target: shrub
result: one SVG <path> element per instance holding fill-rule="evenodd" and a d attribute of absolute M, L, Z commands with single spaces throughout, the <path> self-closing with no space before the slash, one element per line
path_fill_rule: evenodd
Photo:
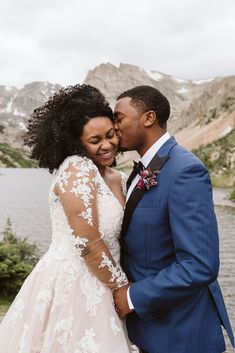
<path fill-rule="evenodd" d="M 26 238 L 23 239 L 17 238 L 15 234 L 13 233 L 11 221 L 8 218 L 7 220 L 5 228 L 2 232 L 3 238 L 0 242 L 0 297 L 3 298 L 12 299 L 16 295 L 20 288 L 22 284 L 33 268 L 39 259 L 39 251 L 36 243 L 29 243 Z"/>

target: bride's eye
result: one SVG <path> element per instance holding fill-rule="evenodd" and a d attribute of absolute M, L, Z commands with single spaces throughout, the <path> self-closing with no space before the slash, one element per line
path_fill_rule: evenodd
<path fill-rule="evenodd" d="M 108 132 L 107 137 L 108 138 L 113 138 L 115 134 L 115 130 L 113 128 L 112 130 Z"/>
<path fill-rule="evenodd" d="M 88 141 L 92 144 L 96 144 L 99 143 L 99 139 L 97 138 L 93 138 Z"/>

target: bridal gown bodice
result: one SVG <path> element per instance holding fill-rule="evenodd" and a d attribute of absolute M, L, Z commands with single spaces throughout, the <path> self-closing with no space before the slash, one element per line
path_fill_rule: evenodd
<path fill-rule="evenodd" d="M 124 323 L 119 318 L 114 307 L 111 289 L 119 287 L 126 283 L 126 278 L 119 264 L 120 254 L 119 238 L 123 215 L 123 207 L 106 184 L 92 161 L 84 157 L 71 156 L 64 161 L 54 175 L 49 194 L 49 202 L 52 227 L 52 239 L 51 244 L 46 254 L 42 257 L 26 280 L 0 325 L 0 344 L 4 349 L 4 353 L 129 353 L 135 351 L 135 347 L 131 345 L 128 339 Z M 81 235 L 79 224 L 75 230 L 69 224 L 66 208 L 67 199 L 72 202 L 82 201 L 83 209 L 78 215 L 81 220 Z M 101 256 L 93 255 L 96 246 L 102 249 Z M 125 176 L 121 175 L 123 191 L 125 193 Z M 61 191 L 61 198 L 55 194 L 55 186 Z M 91 184 L 88 173 L 92 170 L 93 179 Z M 76 167 L 76 173 L 71 172 L 69 166 Z M 100 239 L 92 234 L 96 231 Z M 91 236 L 87 235 L 91 228 Z M 70 181 L 74 174 L 75 180 Z M 83 256 L 83 252 L 89 257 Z"/>
<path fill-rule="evenodd" d="M 119 262 L 120 256 L 120 248 L 119 239 L 124 210 L 117 198 L 113 194 L 99 173 L 97 171 L 96 178 L 96 186 L 98 190 L 97 197 L 97 208 L 98 214 L 99 230 L 101 237 L 107 245 L 115 261 Z M 62 171 L 65 170 L 69 163 L 80 159 L 81 157 L 72 156 L 66 159 L 54 176 L 54 179 L 49 194 L 49 203 L 52 226 L 52 242 L 50 248 L 50 255 L 53 256 L 70 260 L 75 256 L 78 261 L 82 259 L 78 259 L 76 250 L 73 245 L 73 240 L 72 231 L 68 223 L 68 220 L 62 205 L 59 199 L 54 192 L 54 187 L 58 182 L 60 180 Z M 121 173 L 121 178 L 123 191 L 125 194 L 125 174 Z"/>

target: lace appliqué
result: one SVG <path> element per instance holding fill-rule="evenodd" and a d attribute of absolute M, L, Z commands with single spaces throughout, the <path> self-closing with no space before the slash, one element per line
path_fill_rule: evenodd
<path fill-rule="evenodd" d="M 83 338 L 76 344 L 75 351 L 74 353 L 99 353 L 100 351 L 100 345 L 95 342 L 94 338 L 96 335 L 93 328 L 88 329 L 85 330 L 85 334 Z"/>
<path fill-rule="evenodd" d="M 66 348 L 69 341 L 72 335 L 72 330 L 74 318 L 72 314 L 72 312 L 70 309 L 70 313 L 68 317 L 64 319 L 59 320 L 56 325 L 55 328 L 55 332 L 58 334 L 56 340 L 58 343 L 62 345 L 64 352 L 66 351 Z"/>
<path fill-rule="evenodd" d="M 72 175 L 71 171 L 63 171 L 61 174 L 60 178 L 58 182 L 58 185 L 62 193 L 65 193 L 66 191 L 64 187 L 64 186 L 68 186 L 68 181 L 71 175 Z"/>
<path fill-rule="evenodd" d="M 98 281 L 96 277 L 93 276 L 89 273 L 87 273 L 87 276 L 83 276 L 81 279 L 81 289 L 86 298 L 86 306 L 85 304 L 86 311 L 89 315 L 90 316 L 96 316 L 98 304 L 102 302 L 102 298 L 105 293 L 105 289 L 103 285 Z"/>
<path fill-rule="evenodd" d="M 36 307 L 36 311 L 39 315 L 40 319 L 43 320 L 46 312 L 46 310 L 49 306 L 51 302 L 53 297 L 52 294 L 51 290 L 47 289 L 46 289 L 39 291 L 39 292 L 36 297 L 36 300 L 38 303 Z"/>
<path fill-rule="evenodd" d="M 77 283 L 79 278 L 81 278 L 84 274 L 84 269 L 86 269 L 83 264 L 81 267 L 80 265 L 77 261 L 73 260 L 74 261 L 66 261 L 63 265 L 63 270 L 61 274 L 57 273 L 55 273 L 55 277 L 59 280 L 58 281 L 55 286 L 55 292 L 53 301 L 51 309 L 51 313 L 52 312 L 56 310 L 59 310 L 58 307 L 65 306 L 70 296 L 70 294 L 75 283 Z M 62 278 L 64 278 L 63 285 L 64 286 L 61 286 Z"/>
<path fill-rule="evenodd" d="M 92 218 L 91 200 L 94 198 L 92 194 L 94 187 L 93 182 L 95 181 L 95 177 L 90 180 L 90 172 L 95 170 L 95 166 L 91 161 L 87 159 L 76 158 L 66 162 L 71 163 L 71 166 L 78 172 L 75 172 L 64 170 L 61 173 L 57 184 L 63 194 L 64 193 L 69 192 L 74 194 L 77 197 L 81 199 L 86 210 L 82 212 L 78 215 L 87 220 L 88 224 L 92 226 L 93 225 Z M 69 181 L 71 177 L 76 177 L 76 179 L 72 181 L 72 185 L 68 191 Z"/>
<path fill-rule="evenodd" d="M 92 218 L 92 210 L 91 208 L 87 208 L 86 211 L 82 211 L 79 215 L 80 216 L 85 219 L 86 219 L 88 224 L 92 226 L 93 225 Z"/>
<path fill-rule="evenodd" d="M 114 266 L 112 262 L 107 255 L 103 252 L 102 251 L 102 256 L 103 260 L 99 266 L 99 268 L 103 268 L 106 266 L 107 266 L 112 276 L 111 277 L 109 281 L 112 282 L 116 281 L 117 285 L 119 288 L 127 284 L 128 282 L 127 278 L 125 274 L 119 265 Z"/>
<path fill-rule="evenodd" d="M 94 187 L 91 185 L 89 179 L 86 174 L 81 175 L 79 172 L 75 174 L 78 179 L 73 182 L 73 186 L 70 192 L 75 194 L 77 197 L 81 197 L 81 198 L 83 201 L 85 206 L 88 207 L 89 204 L 90 206 L 90 201 L 93 197 L 92 198 L 91 192 L 92 188 L 94 191 Z"/>
<path fill-rule="evenodd" d="M 72 241 L 75 248 L 81 252 L 85 249 L 86 245 L 86 244 L 88 241 L 88 239 L 83 237 L 78 237 L 80 236 L 74 237 L 73 235 L 73 241 Z"/>
<path fill-rule="evenodd" d="M 114 334 L 116 335 L 121 332 L 121 328 L 120 325 L 117 324 L 115 319 L 116 318 L 112 316 L 110 319 L 111 323 L 111 327 Z"/>

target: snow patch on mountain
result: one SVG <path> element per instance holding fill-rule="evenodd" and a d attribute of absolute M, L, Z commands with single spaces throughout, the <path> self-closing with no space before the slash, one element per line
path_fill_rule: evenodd
<path fill-rule="evenodd" d="M 165 77 L 160 73 L 156 71 L 148 71 L 150 70 L 146 71 L 148 75 L 156 81 L 159 81 Z"/>
<path fill-rule="evenodd" d="M 177 90 L 178 93 L 183 94 L 189 91 L 187 88 L 183 87 L 181 89 Z"/>
<path fill-rule="evenodd" d="M 170 77 L 176 81 L 176 82 L 181 83 L 188 83 L 191 81 L 183 79 L 182 79 L 172 76 Z"/>
<path fill-rule="evenodd" d="M 192 81 L 193 83 L 199 85 L 204 83 L 208 83 L 213 81 L 216 79 L 214 78 L 210 78 L 206 79 L 196 80 Z"/>
<path fill-rule="evenodd" d="M 5 111 L 8 113 L 11 113 L 12 111 L 12 106 L 13 102 L 17 96 L 17 94 L 15 94 L 10 100 L 8 103 Z"/>

